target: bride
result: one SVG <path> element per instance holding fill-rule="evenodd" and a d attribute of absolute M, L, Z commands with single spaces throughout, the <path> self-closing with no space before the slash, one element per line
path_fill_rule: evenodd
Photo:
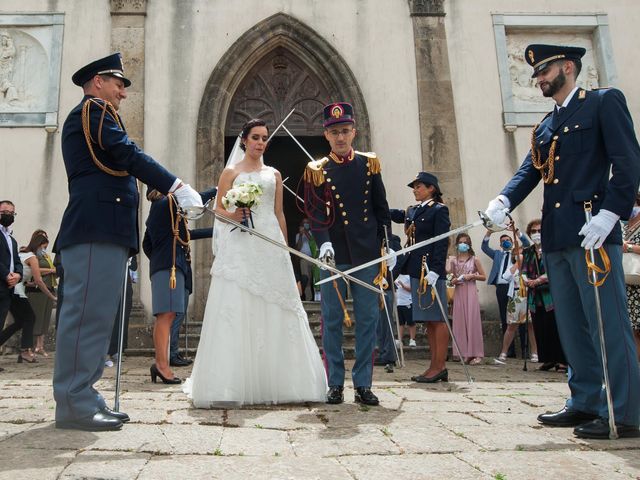
<path fill-rule="evenodd" d="M 200 341 L 191 377 L 185 383 L 183 389 L 197 408 L 205 408 L 260 404 L 290 403 L 310 401 L 325 402 L 327 385 L 324 368 L 296 287 L 291 260 L 288 252 L 220 221 L 216 221 L 214 229 L 214 262 L 211 270 L 212 280 L 205 311 Z M 233 213 L 224 209 L 222 199 L 229 189 L 244 182 L 253 182 L 260 185 L 263 192 L 257 206 L 252 208 L 252 219 L 256 230 L 285 244 L 286 225 L 282 207 L 283 199 L 282 177 L 277 170 L 264 164 L 262 159 L 269 133 L 264 121 L 255 119 L 246 123 L 219 181 L 215 211 L 219 214 L 240 222 L 249 210 L 238 208 Z"/>

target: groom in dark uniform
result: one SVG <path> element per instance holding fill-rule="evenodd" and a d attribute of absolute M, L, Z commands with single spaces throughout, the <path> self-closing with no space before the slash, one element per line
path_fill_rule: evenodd
<path fill-rule="evenodd" d="M 552 98 L 556 104 L 553 109 L 532 132 L 531 148 L 522 165 L 497 198 L 490 202 L 486 213 L 496 224 L 504 223 L 505 210 L 517 207 L 542 179 L 544 184 L 544 203 L 542 213 L 542 251 L 554 303 L 559 336 L 570 367 L 569 384 L 571 395 L 564 408 L 557 412 L 538 415 L 538 420 L 545 425 L 574 428 L 575 435 L 582 438 L 609 438 L 608 407 L 603 385 L 603 374 L 594 289 L 590 283 L 584 250 L 604 248 L 594 255 L 610 258 L 610 271 L 599 288 L 611 393 L 617 433 L 621 437 L 640 437 L 640 375 L 628 313 L 622 262 L 620 219 L 628 219 L 634 205 L 640 179 L 640 150 L 624 95 L 615 88 L 587 91 L 575 86 L 585 48 L 548 45 L 529 45 L 525 51 L 525 59 L 533 68 L 533 74 L 544 96 Z M 585 223 L 585 212 L 592 208 L 593 218 Z"/>
<path fill-rule="evenodd" d="M 355 152 L 351 147 L 356 134 L 353 106 L 347 103 L 333 103 L 324 108 L 324 134 L 332 149 L 328 157 L 309 163 L 305 171 L 305 214 L 311 219 L 313 233 L 320 248 L 318 257 L 324 261 L 334 260 L 338 269 L 345 270 L 379 257 L 384 236 L 384 226 L 390 227 L 390 218 L 379 160 L 374 153 Z M 354 306 L 356 357 L 352 372 L 352 379 L 356 392 L 354 401 L 368 405 L 378 405 L 378 399 L 371 391 L 373 363 L 377 324 L 380 310 L 378 295 L 354 283 L 351 287 Z M 322 335 L 324 361 L 327 372 L 329 389 L 327 403 L 338 404 L 343 402 L 343 388 L 345 371 L 342 347 L 344 310 L 343 303 L 346 296 L 346 284 L 341 280 L 321 285 Z M 355 277 L 371 284 L 379 272 L 379 266 L 373 266 L 354 273 Z M 327 278 L 328 272 L 323 270 L 320 277 Z"/>
<path fill-rule="evenodd" d="M 63 216 L 54 250 L 61 258 L 64 275 L 64 294 L 57 333 L 53 386 L 56 403 L 56 427 L 92 431 L 120 429 L 129 418 L 125 413 L 112 411 L 107 407 L 104 399 L 93 386 L 102 376 L 105 356 L 122 294 L 127 259 L 139 250 L 138 213 L 139 196 L 136 178 L 164 193 L 173 192 L 181 207 L 202 206 L 201 197 L 188 185 L 184 184 L 131 141 L 117 112 L 121 101 L 126 98 L 126 88 L 132 83 L 125 77 L 120 53 L 116 53 L 88 64 L 72 76 L 73 83 L 83 88 L 84 98 L 70 113 L 64 124 L 62 135 L 62 152 L 68 179 L 69 201 Z"/>

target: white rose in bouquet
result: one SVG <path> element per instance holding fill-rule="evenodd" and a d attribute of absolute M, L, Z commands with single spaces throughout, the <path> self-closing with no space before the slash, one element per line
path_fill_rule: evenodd
<path fill-rule="evenodd" d="M 260 197 L 262 194 L 262 188 L 256 182 L 244 182 L 228 190 L 221 201 L 225 209 L 230 212 L 234 212 L 238 207 L 243 208 L 250 208 L 258 204 Z M 249 211 L 249 219 L 253 227 L 251 211 Z M 248 226 L 247 218 L 241 222 Z"/>

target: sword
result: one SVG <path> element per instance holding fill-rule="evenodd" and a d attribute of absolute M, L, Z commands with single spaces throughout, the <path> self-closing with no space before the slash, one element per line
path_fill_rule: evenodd
<path fill-rule="evenodd" d="M 284 124 L 286 121 L 292 114 L 295 110 L 295 108 L 289 112 L 289 113 L 276 128 L 267 139 L 267 143 L 268 143 L 280 128 L 284 127 Z"/>
<path fill-rule="evenodd" d="M 601 307 L 597 274 L 595 269 L 591 269 L 591 282 L 593 286 L 597 320 L 598 322 L 598 330 L 601 353 L 601 358 L 603 370 L 603 381 L 605 389 L 609 419 L 608 418 L 609 428 L 609 438 L 613 440 L 618 438 L 617 428 L 615 422 L 614 410 L 609 378 L 607 357 L 604 333 L 604 326 Z M 591 201 L 587 201 L 584 205 L 585 219 L 588 224 L 592 218 L 592 208 Z M 595 263 L 594 249 L 593 247 L 589 250 L 591 261 Z"/>
<path fill-rule="evenodd" d="M 252 228 L 246 226 L 220 214 L 209 208 L 210 201 L 207 201 L 203 207 L 196 206 L 180 209 L 180 213 L 190 218 L 202 216 L 205 211 L 211 213 L 214 217 L 256 237 L 267 242 L 317 266 L 330 272 L 336 274 L 335 278 L 342 278 L 346 281 L 350 281 L 370 290 L 378 295 L 379 293 L 378 289 L 361 280 L 343 272 L 338 269 L 320 261 L 263 234 Z"/>
<path fill-rule="evenodd" d="M 350 274 L 394 257 L 398 256 L 434 243 L 478 226 L 483 225 L 488 229 L 497 232 L 505 229 L 506 225 L 496 225 L 490 220 L 484 212 L 478 211 L 480 219 L 473 222 L 420 242 L 400 250 L 388 254 L 355 267 L 348 269 L 342 273 Z M 333 280 L 337 278 L 335 275 L 316 282 L 316 286 Z M 507 214 L 510 219 L 511 217 Z"/>
<path fill-rule="evenodd" d="M 299 196 L 289 187 L 288 187 L 285 182 L 291 177 L 287 177 L 281 182 L 283 183 L 283 187 L 297 198 L 298 200 L 304 204 L 305 203 L 303 199 Z"/>

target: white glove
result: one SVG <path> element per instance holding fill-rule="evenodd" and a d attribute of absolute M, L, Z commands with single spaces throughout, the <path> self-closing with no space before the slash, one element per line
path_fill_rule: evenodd
<path fill-rule="evenodd" d="M 397 257 L 392 257 L 386 261 L 387 263 L 387 267 L 389 270 L 393 270 L 393 269 L 397 263 Z M 385 254 L 395 253 L 395 250 L 388 248 Z"/>
<path fill-rule="evenodd" d="M 331 242 L 325 242 L 320 246 L 319 255 L 319 260 L 326 263 L 328 259 L 328 257 L 334 257 L 335 253 Z"/>
<path fill-rule="evenodd" d="M 426 275 L 426 278 L 429 285 L 435 286 L 439 276 L 436 272 L 432 271 L 428 271 Z"/>
<path fill-rule="evenodd" d="M 510 204 L 508 199 L 505 196 L 501 195 L 490 201 L 485 212 L 486 215 L 492 223 L 493 222 L 496 226 L 504 226 L 506 219 L 506 213 L 508 213 Z"/>
<path fill-rule="evenodd" d="M 199 193 L 193 189 L 190 185 L 184 184 L 173 192 L 180 207 L 188 212 L 187 217 L 191 218 L 189 210 L 194 210 L 190 207 L 203 207 L 202 199 Z M 196 217 L 198 216 L 199 212 L 193 212 Z"/>
<path fill-rule="evenodd" d="M 584 224 L 579 234 L 585 237 L 580 246 L 589 251 L 592 248 L 600 248 L 615 225 L 618 221 L 620 217 L 616 214 L 607 210 L 601 209 L 599 213 L 592 218 L 590 222 Z"/>

